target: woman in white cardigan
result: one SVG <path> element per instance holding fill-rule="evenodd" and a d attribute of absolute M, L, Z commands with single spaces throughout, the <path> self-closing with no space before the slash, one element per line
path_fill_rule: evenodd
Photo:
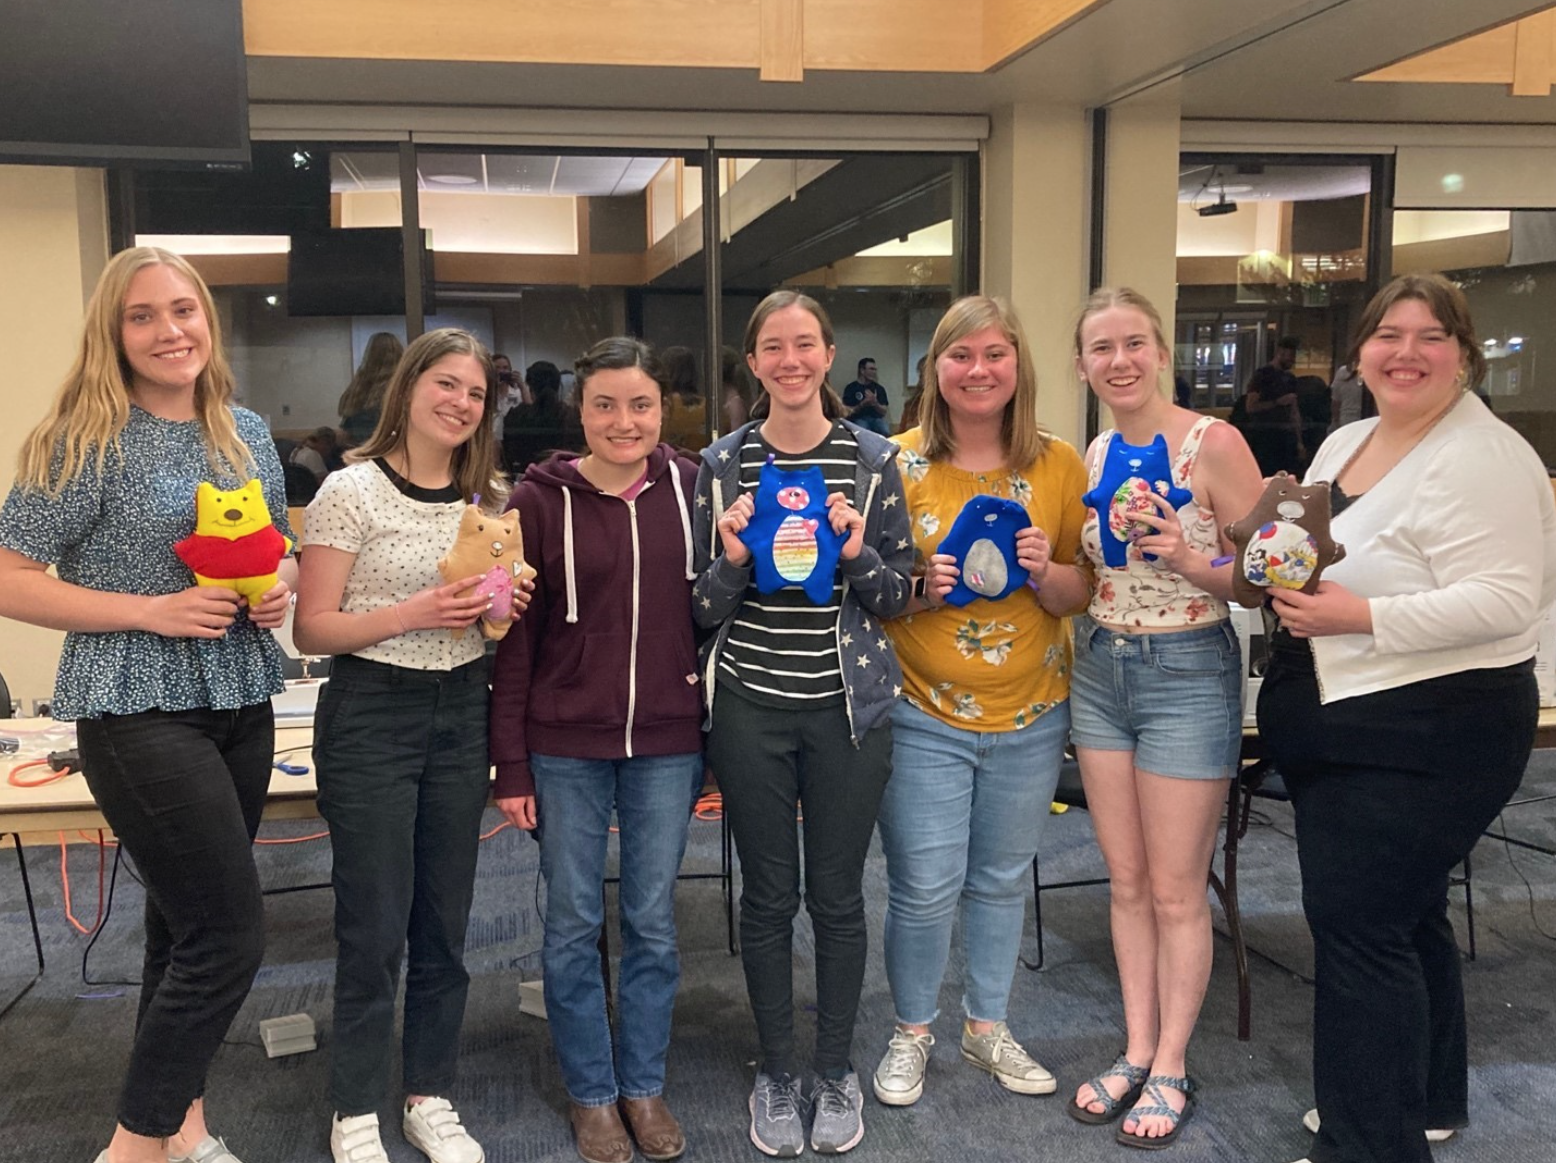
<path fill-rule="evenodd" d="M 1429 1163 L 1428 1137 L 1439 1140 L 1468 1123 L 1465 1018 L 1458 949 L 1446 912 L 1448 877 L 1519 785 L 1532 746 L 1538 711 L 1532 662 L 1540 620 L 1556 595 L 1556 508 L 1543 464 L 1527 443 L 1468 391 L 1486 370 L 1462 291 L 1438 275 L 1398 277 L 1364 311 L 1349 359 L 1377 400 L 1378 417 L 1339 429 L 1319 450 L 1306 479 L 1332 482 L 1333 535 L 1348 551 L 1312 595 L 1276 590 L 1272 605 L 1281 622 L 1258 707 L 1260 731 L 1293 797 L 1306 914 L 1315 948 L 1314 1090 L 1312 1163 Z"/>

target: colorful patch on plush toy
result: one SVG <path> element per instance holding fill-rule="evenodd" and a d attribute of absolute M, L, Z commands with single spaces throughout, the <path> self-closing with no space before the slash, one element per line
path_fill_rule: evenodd
<path fill-rule="evenodd" d="M 1236 548 L 1232 578 L 1234 600 L 1247 607 L 1259 606 L 1271 589 L 1299 590 L 1311 594 L 1318 586 L 1324 567 L 1345 557 L 1345 548 L 1330 538 L 1330 487 L 1326 481 L 1307 487 L 1283 471 L 1270 479 L 1251 513 L 1225 526 L 1225 533 Z"/>
<path fill-rule="evenodd" d="M 220 489 L 214 484 L 202 482 L 196 488 L 196 521 L 194 534 L 174 544 L 174 553 L 193 571 L 197 585 L 230 588 L 244 597 L 252 607 L 278 583 L 277 566 L 293 544 L 274 527 L 260 481 L 256 478 L 235 489 Z"/>
<path fill-rule="evenodd" d="M 1098 512 L 1100 526 L 1110 534 L 1100 538 L 1105 564 L 1111 568 L 1124 568 L 1129 544 L 1153 531 L 1152 527 L 1138 519 L 1142 513 L 1157 513 L 1149 495 L 1159 496 L 1176 509 L 1192 500 L 1192 492 L 1173 484 L 1170 459 L 1164 435 L 1158 433 L 1149 445 L 1131 446 L 1115 431 L 1104 451 L 1096 485 L 1082 497 L 1083 503 Z M 1144 554 L 1145 560 L 1155 560 L 1152 555 Z"/>
<path fill-rule="evenodd" d="M 995 601 L 1003 599 L 1026 584 L 1029 574 L 1016 560 L 1016 535 L 1032 524 L 1026 509 L 1014 500 L 984 495 L 972 497 L 964 506 L 935 551 L 956 558 L 960 574 L 955 586 L 946 594 L 945 603 L 960 608 L 979 598 Z"/>
<path fill-rule="evenodd" d="M 839 555 L 845 538 L 832 529 L 825 506 L 826 484 L 822 470 L 815 465 L 796 470 L 778 469 L 770 455 L 761 470 L 752 517 L 739 537 L 753 553 L 754 583 L 760 593 L 772 593 L 787 587 L 800 587 L 814 604 L 821 605 L 831 600 Z"/>
<path fill-rule="evenodd" d="M 460 526 L 453 545 L 438 565 L 441 576 L 448 582 L 479 575 L 482 580 L 469 591 L 489 598 L 490 606 L 479 622 L 483 637 L 494 640 L 504 638 L 515 618 L 514 587 L 519 580 L 535 577 L 536 571 L 525 562 L 518 509 L 510 509 L 499 517 L 485 512 L 476 503 L 467 506 L 461 516 Z M 463 627 L 452 630 L 452 636 L 457 640 L 463 637 Z"/>

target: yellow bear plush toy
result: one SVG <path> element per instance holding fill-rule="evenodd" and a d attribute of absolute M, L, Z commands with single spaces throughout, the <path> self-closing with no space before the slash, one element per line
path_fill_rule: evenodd
<path fill-rule="evenodd" d="M 226 587 L 240 593 L 252 607 L 278 582 L 277 567 L 293 543 L 274 527 L 259 479 L 252 479 L 240 488 L 224 491 L 209 483 L 198 484 L 196 495 L 196 525 L 194 534 L 174 544 L 174 552 L 194 572 L 197 585 Z"/>

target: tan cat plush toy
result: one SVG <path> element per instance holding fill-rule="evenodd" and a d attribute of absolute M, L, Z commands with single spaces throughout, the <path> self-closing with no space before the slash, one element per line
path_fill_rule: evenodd
<path fill-rule="evenodd" d="M 473 590 L 490 598 L 491 606 L 478 623 L 486 639 L 499 640 L 506 635 L 514 619 L 514 585 L 522 579 L 535 577 L 536 571 L 524 561 L 523 544 L 518 511 L 512 510 L 495 517 L 471 503 L 464 511 L 456 539 L 446 555 L 437 564 L 444 581 L 453 581 L 478 575 L 483 579 Z M 463 627 L 452 631 L 455 640 L 463 637 Z"/>
<path fill-rule="evenodd" d="M 1239 604 L 1253 609 L 1261 605 L 1272 587 L 1312 593 L 1316 590 L 1324 568 L 1345 556 L 1345 548 L 1331 539 L 1330 485 L 1326 481 L 1307 486 L 1283 471 L 1269 480 L 1258 502 L 1246 516 L 1225 526 L 1226 535 L 1236 548 L 1233 570 L 1233 597 Z"/>

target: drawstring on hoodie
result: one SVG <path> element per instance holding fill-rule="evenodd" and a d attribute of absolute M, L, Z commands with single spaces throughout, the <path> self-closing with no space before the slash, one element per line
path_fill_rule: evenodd
<path fill-rule="evenodd" d="M 564 502 L 564 570 L 566 581 L 567 614 L 564 620 L 573 625 L 579 621 L 574 556 L 574 539 L 571 489 L 565 485 L 560 486 Z"/>
<path fill-rule="evenodd" d="M 694 567 L 693 537 L 689 510 L 680 473 L 673 462 L 669 465 L 669 474 L 677 499 L 685 549 L 685 578 L 689 581 L 695 581 L 697 576 Z"/>

